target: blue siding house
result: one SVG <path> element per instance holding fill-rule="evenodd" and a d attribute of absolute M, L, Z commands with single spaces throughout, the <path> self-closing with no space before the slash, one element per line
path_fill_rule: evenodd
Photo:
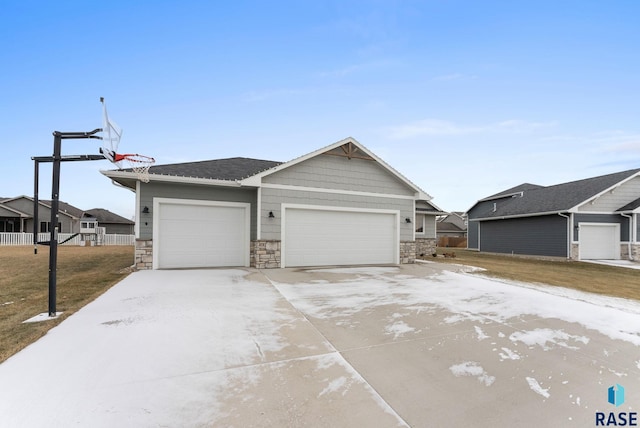
<path fill-rule="evenodd" d="M 468 248 L 480 251 L 513 254 L 564 257 L 576 260 L 601 259 L 626 259 L 638 261 L 640 257 L 640 168 L 551 186 L 543 186 L 525 183 L 479 200 L 467 211 L 468 225 Z"/>

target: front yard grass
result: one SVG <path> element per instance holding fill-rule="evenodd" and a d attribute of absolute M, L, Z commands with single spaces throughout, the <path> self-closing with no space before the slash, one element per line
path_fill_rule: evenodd
<path fill-rule="evenodd" d="M 640 300 L 640 270 L 559 259 L 555 260 L 540 259 L 529 257 L 481 253 L 457 248 L 437 248 L 438 257 L 427 256 L 424 260 L 461 264 L 479 267 L 485 269 L 481 274 L 523 282 L 539 283 L 576 289 L 582 291 L 630 299 Z M 442 256 L 446 253 L 455 253 L 456 258 L 446 258 Z"/>
<path fill-rule="evenodd" d="M 48 281 L 49 247 L 39 246 L 37 256 L 33 251 L 33 247 L 13 246 L 2 246 L 0 250 L 0 363 L 39 338 L 65 318 L 96 298 L 127 275 L 127 268 L 133 264 L 134 250 L 132 246 L 80 247 L 74 246 L 59 246 L 58 251 L 57 290 L 57 312 L 65 312 L 59 318 L 41 322 L 24 324 L 23 321 L 39 314 L 48 312 Z"/>

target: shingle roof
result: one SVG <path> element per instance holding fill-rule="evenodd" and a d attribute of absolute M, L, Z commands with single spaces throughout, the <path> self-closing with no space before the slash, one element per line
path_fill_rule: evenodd
<path fill-rule="evenodd" d="M 480 218 L 503 217 L 541 213 L 566 211 L 586 201 L 632 175 L 640 172 L 640 168 L 631 170 L 545 187 L 526 184 L 521 185 L 487 198 L 482 199 L 477 203 L 498 199 L 498 195 L 506 195 L 502 200 L 495 200 L 496 208 L 493 212 L 493 204 L 485 204 L 483 210 L 474 212 L 474 218 Z M 523 190 L 522 196 L 515 196 L 507 198 L 507 195 L 512 195 Z"/>
<path fill-rule="evenodd" d="M 438 232 L 461 232 L 466 231 L 453 223 L 445 222 L 439 222 L 436 224 L 436 228 Z"/>
<path fill-rule="evenodd" d="M 240 180 L 281 164 L 282 162 L 255 159 L 240 157 L 221 159 L 202 161 L 151 166 L 149 174 L 154 174 L 198 178 L 225 180 Z"/>
<path fill-rule="evenodd" d="M 637 199 L 622 207 L 617 210 L 622 212 L 625 211 L 631 211 L 636 209 L 640 207 L 640 198 Z"/>
<path fill-rule="evenodd" d="M 82 218 L 84 211 L 66 202 L 62 201 L 58 201 L 58 206 L 59 212 L 64 213 L 77 218 Z M 51 206 L 53 202 L 52 200 L 40 200 L 40 202 L 44 203 Z"/>
<path fill-rule="evenodd" d="M 118 215 L 105 209 L 97 208 L 87 210 L 85 214 L 95 217 L 99 223 L 111 223 L 130 224 L 134 224 L 136 223 Z"/>
<path fill-rule="evenodd" d="M 482 201 L 486 200 L 490 200 L 521 192 L 527 190 L 532 190 L 537 189 L 544 188 L 544 186 L 537 185 L 529 183 L 524 183 L 514 187 L 500 192 L 485 198 L 481 199 Z"/>

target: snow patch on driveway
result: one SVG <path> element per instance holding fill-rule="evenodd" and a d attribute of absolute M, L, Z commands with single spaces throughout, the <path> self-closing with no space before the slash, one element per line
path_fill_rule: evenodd
<path fill-rule="evenodd" d="M 526 380 L 529 385 L 530 389 L 540 395 L 546 398 L 550 397 L 549 391 L 548 387 L 547 389 L 542 388 L 538 382 L 535 378 L 527 377 L 526 376 Z"/>
<path fill-rule="evenodd" d="M 368 309 L 389 305 L 398 305 L 422 311 L 445 310 L 451 313 L 444 321 L 451 324 L 467 321 L 480 322 L 492 321 L 502 323 L 525 316 L 560 319 L 572 323 L 578 323 L 589 329 L 595 330 L 614 339 L 621 339 L 640 347 L 640 303 L 632 300 L 597 295 L 561 288 L 492 279 L 463 273 L 445 272 L 425 277 L 416 277 L 399 279 L 385 275 L 390 268 L 374 268 L 370 274 L 366 274 L 368 268 L 356 268 L 357 277 L 320 285 L 303 283 L 293 284 L 276 283 L 276 287 L 297 309 L 314 318 L 327 319 L 338 317 L 347 317 Z M 568 337 L 562 340 L 570 340 L 585 343 L 582 338 Z M 554 335 L 553 340 L 562 339 L 561 335 Z M 336 269 L 337 273 L 346 269 Z"/>
<path fill-rule="evenodd" d="M 529 346 L 539 346 L 546 351 L 552 349 L 552 345 L 556 345 L 572 349 L 578 349 L 578 347 L 570 345 L 568 342 L 571 340 L 585 344 L 589 343 L 589 338 L 582 336 L 571 335 L 561 330 L 546 329 L 537 329 L 530 331 L 520 331 L 512 333 L 509 338 L 512 342 L 521 342 Z"/>
<path fill-rule="evenodd" d="M 456 377 L 465 376 L 469 376 L 476 377 L 479 382 L 483 383 L 487 386 L 491 386 L 494 382 L 496 378 L 494 376 L 490 376 L 477 362 L 472 361 L 468 361 L 463 363 L 451 366 L 449 369 Z"/>

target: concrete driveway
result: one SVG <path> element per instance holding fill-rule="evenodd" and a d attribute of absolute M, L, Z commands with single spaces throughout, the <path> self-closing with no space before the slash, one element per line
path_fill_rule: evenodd
<path fill-rule="evenodd" d="M 636 412 L 640 405 L 640 303 L 633 301 L 589 295 L 570 290 L 499 281 L 465 273 L 463 267 L 432 263 L 416 265 L 327 269 L 142 271 L 134 273 L 31 346 L 0 365 L 0 425 L 27 427 L 57 426 L 126 427 L 302 427 L 485 426 L 489 427 L 595 426 L 597 412 Z M 617 407 L 607 402 L 608 388 L 617 384 L 626 388 L 625 403 Z"/>

